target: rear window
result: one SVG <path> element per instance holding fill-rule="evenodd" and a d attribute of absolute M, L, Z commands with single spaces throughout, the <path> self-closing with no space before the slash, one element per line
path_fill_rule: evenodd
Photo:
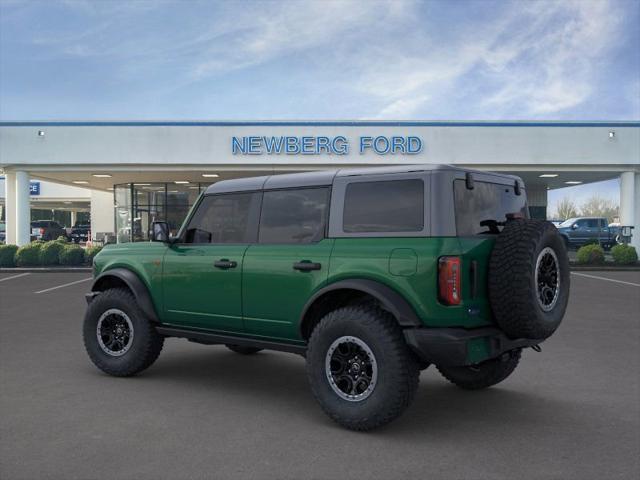
<path fill-rule="evenodd" d="M 424 182 L 419 179 L 410 179 L 406 180 L 377 181 L 369 182 L 356 182 L 348 184 L 345 192 L 343 221 L 343 231 L 348 233 L 375 232 L 418 232 L 424 230 Z"/>
<path fill-rule="evenodd" d="M 456 223 L 457 235 L 462 236 L 490 233 L 490 228 L 486 226 L 481 226 L 481 222 L 489 220 L 504 222 L 508 213 L 519 213 L 527 219 L 528 215 L 525 195 L 516 195 L 512 186 L 482 182 L 475 182 L 472 190 L 466 188 L 466 182 L 462 180 L 454 180 L 454 187 Z"/>

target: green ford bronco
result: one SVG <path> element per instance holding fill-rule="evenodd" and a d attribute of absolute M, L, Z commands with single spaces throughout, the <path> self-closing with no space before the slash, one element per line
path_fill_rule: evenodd
<path fill-rule="evenodd" d="M 331 419 L 352 430 L 369 430 L 394 420 L 408 407 L 417 389 L 420 370 L 433 364 L 447 380 L 465 389 L 485 388 L 505 380 L 516 368 L 524 348 L 535 348 L 558 328 L 567 306 L 570 279 L 565 244 L 552 223 L 529 219 L 525 187 L 518 177 L 449 167 L 420 165 L 315 172 L 219 181 L 208 188 L 199 198 L 176 236 L 170 236 L 167 223 L 153 223 L 151 243 L 127 243 L 107 247 L 94 258 L 95 279 L 89 294 L 83 332 L 86 349 L 95 366 L 113 376 L 131 376 L 150 366 L 158 357 L 166 337 L 180 337 L 204 344 L 223 344 L 236 353 L 248 355 L 267 349 L 298 353 L 306 358 L 308 378 L 315 398 Z"/>

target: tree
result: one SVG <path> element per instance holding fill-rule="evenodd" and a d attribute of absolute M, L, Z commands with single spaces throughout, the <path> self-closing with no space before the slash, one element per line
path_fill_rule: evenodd
<path fill-rule="evenodd" d="M 580 208 L 580 213 L 582 216 L 601 217 L 607 218 L 609 223 L 613 222 L 614 218 L 619 216 L 619 206 L 611 199 L 604 198 L 597 194 L 594 194 L 583 203 Z"/>
<path fill-rule="evenodd" d="M 578 215 L 576 206 L 574 202 L 568 197 L 563 197 L 558 203 L 556 209 L 556 213 L 554 214 L 554 218 L 560 220 L 565 220 L 569 218 L 575 217 Z"/>

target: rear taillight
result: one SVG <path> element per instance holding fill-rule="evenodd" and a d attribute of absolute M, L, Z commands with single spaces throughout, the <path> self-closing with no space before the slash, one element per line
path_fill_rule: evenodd
<path fill-rule="evenodd" d="M 439 298 L 440 302 L 446 305 L 458 305 L 461 301 L 461 277 L 460 272 L 461 262 L 459 257 L 446 256 L 439 259 L 438 270 Z"/>
<path fill-rule="evenodd" d="M 45 229 L 44 228 L 40 228 L 39 231 L 41 236 L 43 236 L 45 232 Z"/>

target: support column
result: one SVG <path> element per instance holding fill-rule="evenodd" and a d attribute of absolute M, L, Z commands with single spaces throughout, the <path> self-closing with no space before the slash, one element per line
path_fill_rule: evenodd
<path fill-rule="evenodd" d="M 30 225 L 30 189 L 28 172 L 22 171 L 15 171 L 15 204 L 16 244 L 19 246 L 25 245 L 29 243 L 31 230 Z"/>
<path fill-rule="evenodd" d="M 631 171 L 622 173 L 620 177 L 620 221 L 621 225 L 632 225 L 635 227 L 632 232 L 632 238 L 631 243 L 640 254 L 640 174 Z"/>
<path fill-rule="evenodd" d="M 15 215 L 16 211 L 15 202 L 15 172 L 5 172 L 5 208 L 6 212 L 5 216 L 6 220 L 6 244 L 16 244 L 16 219 Z"/>
<path fill-rule="evenodd" d="M 73 211 L 70 211 L 70 223 L 71 223 L 70 227 L 71 227 L 75 226 L 77 218 L 77 213 L 75 210 L 71 210 Z"/>

